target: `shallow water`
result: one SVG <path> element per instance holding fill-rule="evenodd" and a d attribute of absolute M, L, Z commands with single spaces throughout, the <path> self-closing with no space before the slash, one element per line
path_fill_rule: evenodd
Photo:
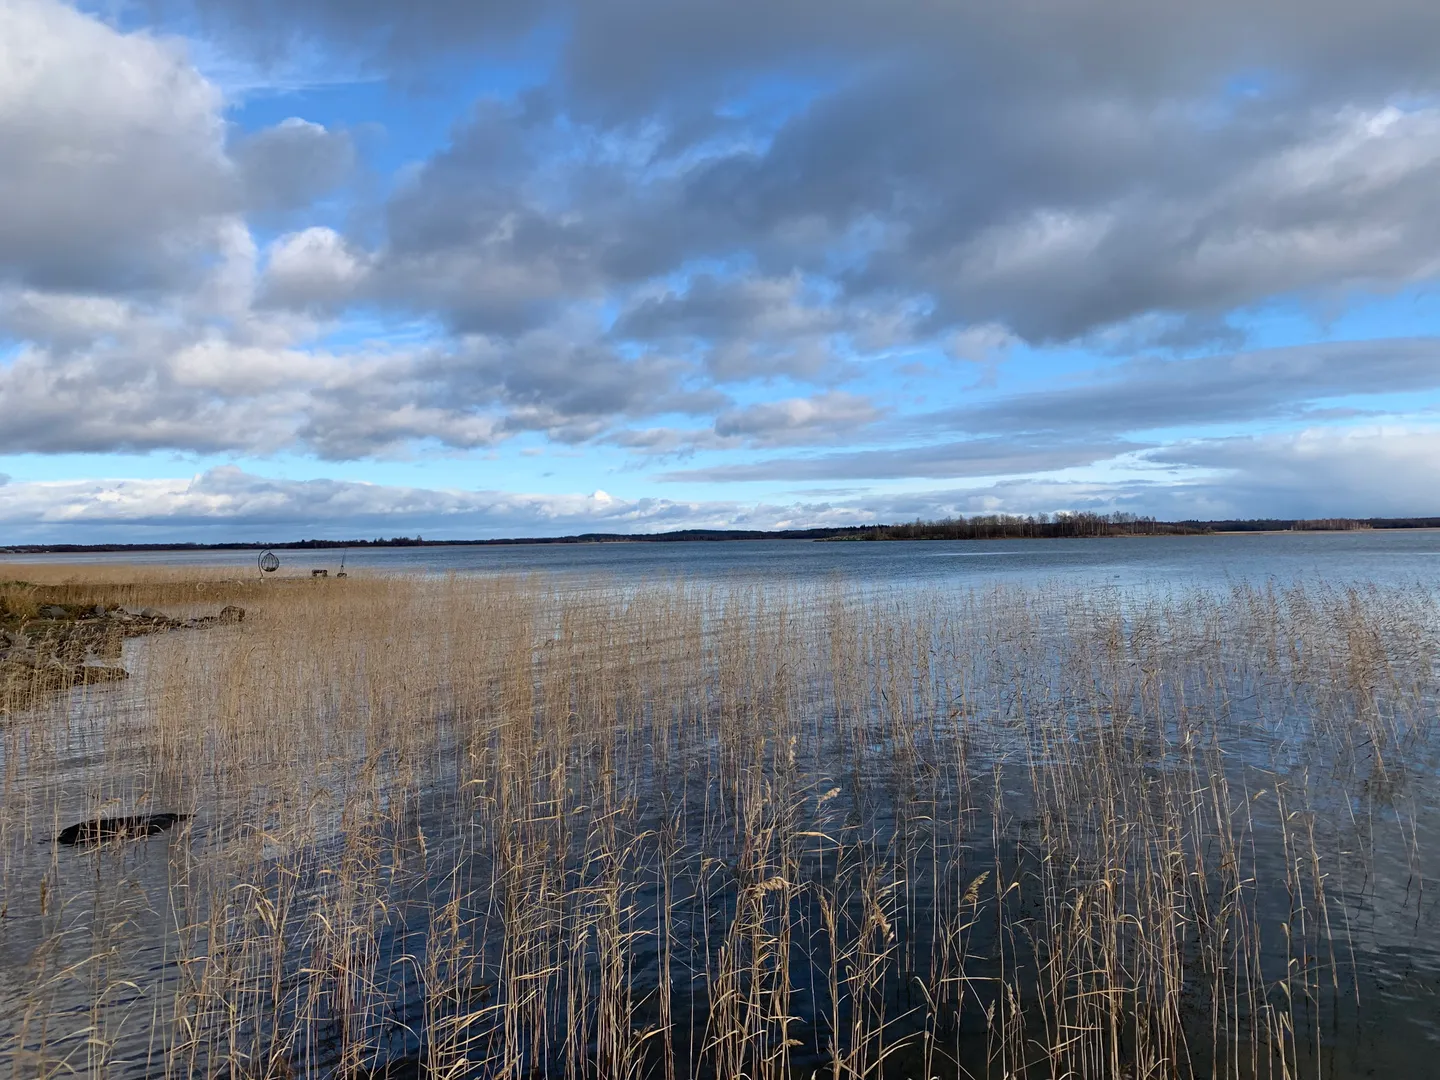
<path fill-rule="evenodd" d="M 311 568 L 363 570 L 444 573 L 541 573 L 637 583 L 677 580 L 696 582 L 763 582 L 793 586 L 840 578 L 850 585 L 970 586 L 997 583 L 1034 586 L 1058 580 L 1068 586 L 1119 588 L 1226 587 L 1236 582 L 1317 581 L 1335 585 L 1356 582 L 1390 585 L 1440 581 L 1440 530 L 1364 530 L 1341 533 L 1232 534 L 1201 536 L 965 541 L 865 542 L 758 541 L 450 546 L 279 552 L 283 573 L 308 573 Z M 249 571 L 256 566 L 257 552 L 204 551 L 21 556 L 0 556 L 0 562 L 141 563 L 163 565 L 231 565 Z"/>
<path fill-rule="evenodd" d="M 637 1031 L 659 1018 L 660 989 L 669 986 L 679 1075 L 723 1073 L 705 1023 L 739 914 L 748 911 L 750 938 L 771 944 L 783 934 L 794 1075 L 828 1074 L 827 1046 L 874 1009 L 890 1018 L 886 1039 L 932 1036 L 890 1056 L 885 1076 L 1018 1072 L 1033 1050 L 1006 1047 L 987 1015 L 1004 971 L 1035 970 L 1040 959 L 1025 935 L 1046 926 L 1047 905 L 1100 903 L 1106 865 L 1133 875 L 1143 861 L 1170 852 L 1197 869 L 1176 879 L 1187 918 L 1211 917 L 1227 876 L 1256 927 L 1253 957 L 1214 945 L 1225 962 L 1244 967 L 1260 988 L 1223 1018 L 1227 1024 L 1261 1024 L 1271 1043 L 1245 1027 L 1244 1051 L 1206 1034 L 1214 1011 L 1202 964 L 1178 1005 L 1195 1074 L 1424 1077 L 1440 1043 L 1440 756 L 1435 735 L 1434 593 L 1381 592 L 1339 630 L 1307 616 L 1303 638 L 1267 639 L 1266 604 L 1312 604 L 1324 597 L 1177 592 L 1172 602 L 1146 587 L 1124 605 L 1092 588 L 1004 595 L 1005 619 L 995 600 L 959 591 L 878 602 L 873 633 L 847 642 L 831 622 L 842 617 L 817 600 L 786 634 L 773 615 L 741 607 L 756 633 L 745 645 L 754 684 L 727 699 L 723 614 L 712 610 L 707 676 L 680 700 L 715 719 L 695 726 L 682 713 L 626 717 L 602 745 L 572 758 L 569 787 L 552 790 L 542 769 L 522 779 L 525 791 L 557 800 L 554 814 L 505 815 L 489 792 L 516 779 L 491 768 L 476 795 L 457 764 L 465 758 L 461 733 L 442 723 L 434 734 L 432 769 L 378 809 L 380 850 L 365 854 L 367 893 L 340 905 L 324 871 L 348 856 L 337 815 L 302 853 L 261 841 L 251 883 L 263 891 L 291 872 L 301 879 L 288 921 L 298 932 L 322 903 L 331 915 L 383 901 L 359 1031 L 372 1059 L 401 1058 L 422 1048 L 414 1032 L 435 1005 L 423 973 L 438 911 L 453 897 L 471 964 L 459 976 L 493 1011 L 473 1034 L 494 1054 L 518 939 L 536 973 L 562 962 L 598 987 L 605 977 L 605 949 L 625 940 L 624 978 Z M 64 851 L 42 841 L 113 799 L 116 806 L 173 809 L 174 781 L 145 741 L 161 689 L 147 659 L 156 655 L 150 639 L 126 645 L 138 678 L 121 687 L 91 689 L 6 738 L 6 917 L 0 921 L 0 1052 L 25 1076 L 24 1048 L 45 1043 L 82 1074 L 96 1065 L 84 1035 L 112 1039 L 106 1075 L 160 1076 L 165 1037 L 157 1018 L 186 976 L 182 956 L 223 955 L 217 934 L 239 932 L 174 886 L 202 895 L 228 840 L 264 823 L 264 798 L 240 781 L 200 793 L 195 819 L 174 833 L 100 851 Z M 852 947 L 878 887 L 894 933 L 884 976 L 864 994 L 838 998 L 825 985 L 832 949 Z M 1107 837 L 1100 789 L 1045 796 L 1046 785 L 1076 779 L 1110 784 L 1124 825 L 1177 808 L 1178 829 L 1162 851 L 1149 832 Z M 979 882 L 966 929 L 963 985 L 938 983 L 936 922 L 963 910 L 966 891 Z M 291 1059 L 323 1076 L 344 1051 L 335 1024 L 311 1025 Z M 1354 636 L 1377 617 L 1388 682 L 1353 681 Z M 306 955 L 297 945 L 281 965 L 290 972 L 279 1022 L 290 1022 L 301 1004 Z M 564 1073 L 551 1049 L 512 1054 L 505 1066 Z M 753 1041 L 734 1053 L 747 1062 L 778 1038 L 774 1026 L 750 1017 Z M 552 911 L 560 939 L 524 929 L 526 909 Z M 820 907 L 828 897 L 851 933 L 833 946 Z M 1013 1005 L 1034 1040 L 1040 1003 L 1034 993 Z M 1214 845 L 1238 839 L 1238 864 L 1228 870 Z M 865 673 L 854 701 L 838 683 L 847 671 Z M 958 1001 L 916 1014 L 916 1006 L 943 990 Z M 622 900 L 623 920 L 605 920 L 607 896 Z M 315 784 L 343 784 L 344 759 Z M 768 833 L 806 834 L 788 850 Z M 1226 828 L 1186 811 L 1229 814 Z M 1305 890 L 1323 877 L 1324 910 Z M 557 1030 L 567 1017 L 563 1001 L 548 1010 Z M 753 889 L 783 875 L 787 884 L 758 894 Z M 866 545 L 879 553 L 931 545 Z"/>

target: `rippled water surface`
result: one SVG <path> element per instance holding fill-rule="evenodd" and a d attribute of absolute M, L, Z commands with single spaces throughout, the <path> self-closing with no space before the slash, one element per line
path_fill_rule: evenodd
<path fill-rule="evenodd" d="M 128 642 L 129 684 L 84 692 L 4 724 L 4 913 L 0 920 L 0 1060 L 16 1075 L 318 1075 L 432 1059 L 457 1076 L 982 1075 L 1431 1076 L 1440 1050 L 1440 733 L 1436 729 L 1440 534 L 1379 533 L 983 543 L 713 544 L 407 549 L 351 553 L 346 566 L 403 571 L 546 571 L 541 584 L 396 583 L 358 614 L 332 586 L 242 626 Z M 188 810 L 195 817 L 173 833 L 94 851 L 59 849 L 48 838 L 71 820 L 140 808 Z"/>
<path fill-rule="evenodd" d="M 1099 586 L 1172 585 L 1222 587 L 1235 581 L 1318 580 L 1333 584 L 1355 581 L 1389 584 L 1440 578 L 1440 530 L 1376 530 L 1333 533 L 1230 534 L 1209 536 L 928 542 L 817 542 L 797 541 L 491 545 L 280 552 L 285 572 L 324 568 L 336 572 L 343 557 L 347 567 L 399 571 L 572 574 L 626 580 L 762 580 L 791 585 L 842 575 L 848 582 L 880 584 L 1004 581 L 1021 585 L 1055 581 Z M 205 552 L 26 556 L 29 561 L 116 562 L 255 566 L 257 552 Z"/>

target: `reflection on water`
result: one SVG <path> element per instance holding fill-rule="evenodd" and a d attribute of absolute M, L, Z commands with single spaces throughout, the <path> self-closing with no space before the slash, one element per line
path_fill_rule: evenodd
<path fill-rule="evenodd" d="M 65 1071 L 121 1076 L 333 1074 L 422 1059 L 444 1076 L 1316 1076 L 1427 1075 L 1439 1039 L 1440 751 L 1435 732 L 1436 593 L 1416 588 L 1110 592 L 1064 587 L 864 593 L 828 588 L 548 590 L 532 583 L 395 581 L 363 604 L 333 590 L 233 631 L 132 642 L 133 682 L 88 693 L 5 727 L 4 918 L 0 920 L 0 1027 L 16 1076 Z M 46 837 L 105 808 L 194 811 L 178 832 L 96 851 L 58 850 Z"/>
<path fill-rule="evenodd" d="M 1343 533 L 1232 534 L 1204 536 L 1088 538 L 983 541 L 863 542 L 756 541 L 453 546 L 280 551 L 284 574 L 308 574 L 311 568 L 337 570 L 342 560 L 351 571 L 557 575 L 629 583 L 681 580 L 700 583 L 750 583 L 761 580 L 784 586 L 818 583 L 840 577 L 852 586 L 949 587 L 998 583 L 1034 586 L 1061 581 L 1072 587 L 1172 588 L 1176 586 L 1226 588 L 1237 582 L 1298 581 L 1407 585 L 1416 581 L 1435 582 L 1440 569 L 1429 560 L 1440 553 L 1440 530 L 1366 530 Z M 159 565 L 227 565 L 255 575 L 255 551 L 141 552 L 4 557 L 6 562 L 137 563 Z"/>

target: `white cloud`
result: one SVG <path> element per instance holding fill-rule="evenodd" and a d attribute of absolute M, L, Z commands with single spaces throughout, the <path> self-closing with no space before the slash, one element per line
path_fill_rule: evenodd
<path fill-rule="evenodd" d="M 1067 510 L 1122 510 L 1170 519 L 1440 515 L 1440 501 L 1417 499 L 1416 492 L 1440 492 L 1440 428 L 1321 429 L 1258 438 L 1196 441 L 1147 455 L 1154 463 L 1180 469 L 1179 475 L 1132 475 L 1109 481 L 1019 478 L 969 487 L 869 494 L 806 492 L 797 500 L 739 502 L 620 497 L 598 489 L 589 494 L 545 494 L 395 486 L 326 479 L 279 481 L 223 466 L 189 478 L 0 482 L 0 522 L 16 541 L 101 542 L 108 539 L 182 539 L 368 535 L 375 529 L 448 537 L 535 536 L 585 532 L 653 532 L 689 528 L 783 528 L 858 524 L 981 513 L 1050 513 Z"/>
<path fill-rule="evenodd" d="M 1294 433 L 1185 441 L 1145 455 L 1152 461 L 1203 471 L 1199 480 L 1185 475 L 1175 491 L 1165 495 L 1165 503 L 1176 510 L 1188 504 L 1209 507 L 1211 517 L 1313 517 L 1440 516 L 1440 428 L 1386 425 L 1349 428 L 1314 428 Z"/>
<path fill-rule="evenodd" d="M 277 480 L 254 475 L 233 467 L 219 467 L 189 478 L 13 482 L 0 487 L 0 522 L 16 542 L 43 542 L 61 535 L 71 542 L 129 539 L 281 538 L 303 536 L 365 537 L 375 530 L 461 538 L 558 535 L 585 532 L 648 533 L 690 528 L 776 529 L 819 524 L 863 524 L 878 521 L 876 504 L 860 500 L 753 503 L 620 497 L 599 489 L 590 493 L 536 494 L 485 490 L 431 489 L 330 480 Z"/>
<path fill-rule="evenodd" d="M 0 487 L 0 523 L 13 526 L 88 526 L 99 530 L 146 526 L 166 529 L 194 529 L 214 525 L 241 529 L 315 527 L 331 532 L 379 526 L 469 530 L 481 537 L 500 529 L 553 531 L 566 528 L 626 531 L 671 527 L 668 523 L 726 519 L 733 507 L 647 499 L 623 500 L 606 493 L 546 495 L 505 492 L 424 489 L 331 480 L 290 481 L 262 478 L 233 467 L 220 467 L 190 478 L 14 482 Z"/>
<path fill-rule="evenodd" d="M 326 227 L 314 226 L 278 237 L 269 247 L 262 290 L 266 302 L 284 306 L 301 308 L 315 306 L 326 308 L 340 305 L 358 295 L 370 269 L 370 260 L 366 253 L 358 251 L 334 230 Z"/>
<path fill-rule="evenodd" d="M 188 63 L 180 44 L 145 32 L 123 34 L 55 0 L 7 0 L 0 4 L 0 140 L 5 164 L 0 169 L 0 276 L 40 288 L 72 290 L 149 288 L 176 282 L 214 247 L 223 218 L 238 209 L 239 189 L 225 151 L 220 94 Z"/>

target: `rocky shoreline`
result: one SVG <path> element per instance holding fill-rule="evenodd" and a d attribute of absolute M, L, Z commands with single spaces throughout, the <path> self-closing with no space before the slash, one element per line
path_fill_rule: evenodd
<path fill-rule="evenodd" d="M 0 714 L 31 706 L 41 696 L 77 686 L 125 680 L 129 673 L 118 664 L 125 639 L 166 631 L 239 624 L 245 617 L 245 609 L 229 604 L 216 615 L 177 619 L 149 607 L 134 612 L 119 606 L 46 603 L 38 608 L 33 617 L 0 621 Z"/>

